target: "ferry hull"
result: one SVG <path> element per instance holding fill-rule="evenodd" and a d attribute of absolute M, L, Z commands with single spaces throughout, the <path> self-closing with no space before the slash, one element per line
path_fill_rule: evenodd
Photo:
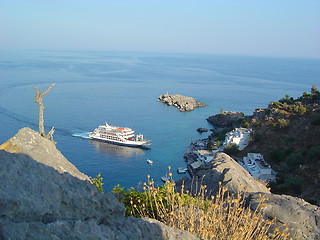
<path fill-rule="evenodd" d="M 131 147 L 144 148 L 149 148 L 149 147 L 151 144 L 147 142 L 134 142 L 130 143 L 129 141 L 127 142 L 114 141 L 107 139 L 96 137 L 90 137 L 89 139 L 93 140 L 97 140 L 100 141 L 114 144 L 118 145 Z"/>

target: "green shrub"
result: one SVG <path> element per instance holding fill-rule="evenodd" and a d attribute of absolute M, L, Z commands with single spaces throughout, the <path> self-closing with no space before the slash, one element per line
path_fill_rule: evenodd
<path fill-rule="evenodd" d="M 212 151 L 213 150 L 217 150 L 218 149 L 215 143 L 209 143 L 208 142 L 207 149 Z"/>
<path fill-rule="evenodd" d="M 263 124 L 259 121 L 255 121 L 253 124 L 254 127 L 258 127 L 262 125 Z"/>
<path fill-rule="evenodd" d="M 279 127 L 280 128 L 285 128 L 289 126 L 289 120 L 285 119 L 278 119 L 277 124 Z"/>
<path fill-rule="evenodd" d="M 277 102 L 272 102 L 272 107 L 275 108 L 279 108 L 283 105 L 281 103 Z"/>
<path fill-rule="evenodd" d="M 286 143 L 293 143 L 295 140 L 296 139 L 292 136 L 287 137 L 285 139 Z"/>
<path fill-rule="evenodd" d="M 319 93 L 318 89 L 317 89 L 316 85 L 312 85 L 311 90 L 311 94 L 315 94 Z"/>
<path fill-rule="evenodd" d="M 227 154 L 232 155 L 238 153 L 240 151 L 237 144 L 233 143 L 228 144 L 224 149 L 224 152 Z"/>
<path fill-rule="evenodd" d="M 299 168 L 300 165 L 304 163 L 304 159 L 305 159 L 302 154 L 303 153 L 299 152 L 297 153 L 293 153 L 289 155 L 285 158 L 285 162 L 286 162 L 289 168 L 289 171 L 292 172 L 296 169 Z"/>
<path fill-rule="evenodd" d="M 312 146 L 307 152 L 306 159 L 310 162 L 315 162 L 320 160 L 320 146 Z"/>
<path fill-rule="evenodd" d="M 272 128 L 276 128 L 278 126 L 277 122 L 273 122 L 270 124 Z"/>
<path fill-rule="evenodd" d="M 232 127 L 227 127 L 229 128 L 225 128 L 220 131 L 216 133 L 215 132 L 214 138 L 216 141 L 220 141 L 223 142 L 225 140 L 226 136 L 227 133 L 235 129 Z"/>
<path fill-rule="evenodd" d="M 320 117 L 316 119 L 311 122 L 312 125 L 317 125 L 315 126 L 320 125 Z"/>
<path fill-rule="evenodd" d="M 245 119 L 242 123 L 241 127 L 246 128 L 250 127 L 249 126 L 249 122 L 246 120 Z"/>
<path fill-rule="evenodd" d="M 104 185 L 103 181 L 103 177 L 102 179 L 100 172 L 95 178 L 91 178 L 92 183 L 95 185 L 96 189 L 102 193 L 104 193 L 103 185 Z"/>
<path fill-rule="evenodd" d="M 255 131 L 251 132 L 251 133 L 249 137 L 249 142 L 258 142 L 262 140 L 263 138 L 263 133 L 260 131 Z"/>
<path fill-rule="evenodd" d="M 303 115 L 307 112 L 307 108 L 303 106 L 301 102 L 295 102 L 294 104 L 288 105 L 284 108 L 289 112 L 294 113 L 294 114 Z"/>
<path fill-rule="evenodd" d="M 285 184 L 289 190 L 290 191 L 291 191 L 296 195 L 298 195 L 302 193 L 303 188 L 303 184 L 304 182 L 302 178 L 296 175 L 289 175 L 285 182 Z"/>
<path fill-rule="evenodd" d="M 289 101 L 290 97 L 290 96 L 286 94 L 285 97 L 280 99 L 279 102 L 281 103 L 285 103 Z"/>
<path fill-rule="evenodd" d="M 285 160 L 285 158 L 295 151 L 291 148 L 273 148 L 270 153 L 270 157 L 273 161 L 277 162 L 281 162 Z"/>

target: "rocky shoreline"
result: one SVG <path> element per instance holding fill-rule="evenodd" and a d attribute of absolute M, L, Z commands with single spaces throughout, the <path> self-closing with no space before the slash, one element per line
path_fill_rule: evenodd
<path fill-rule="evenodd" d="M 202 107 L 206 106 L 206 104 L 199 102 L 193 98 L 191 97 L 181 95 L 177 94 L 173 95 L 165 94 L 159 96 L 158 101 L 161 102 L 165 103 L 169 106 L 173 106 L 180 110 L 182 112 L 191 111 L 195 109 L 195 108 Z"/>
<path fill-rule="evenodd" d="M 288 227 L 289 231 L 294 238 L 303 239 L 320 239 L 320 207 L 311 204 L 300 198 L 287 195 L 272 194 L 265 184 L 252 177 L 238 162 L 226 154 L 221 152 L 208 150 L 210 139 L 207 139 L 200 139 L 191 143 L 184 156 L 191 179 L 187 177 L 185 177 L 175 182 L 178 189 L 182 187 L 189 192 L 195 192 L 200 191 L 200 185 L 205 185 L 209 195 L 215 195 L 219 185 L 220 184 L 228 188 L 229 192 L 233 194 L 246 189 L 248 206 L 254 211 L 261 197 L 262 196 L 267 199 L 264 203 L 265 206 L 263 211 L 267 219 L 276 219 L 279 225 L 284 224 Z M 226 128 L 233 122 L 244 117 L 243 113 L 235 112 L 222 112 L 222 113 L 212 116 L 207 119 L 209 122 L 214 123 L 216 128 Z M 199 153 L 204 155 L 208 153 L 215 155 L 211 161 L 206 162 L 202 162 L 199 157 Z"/>

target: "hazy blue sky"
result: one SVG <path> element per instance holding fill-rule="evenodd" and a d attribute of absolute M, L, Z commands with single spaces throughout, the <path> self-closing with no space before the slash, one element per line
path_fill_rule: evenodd
<path fill-rule="evenodd" d="M 0 0 L 0 49 L 32 49 L 97 50 L 171 52 L 230 54 L 320 58 L 320 0 L 193 0 L 29 0 Z"/>

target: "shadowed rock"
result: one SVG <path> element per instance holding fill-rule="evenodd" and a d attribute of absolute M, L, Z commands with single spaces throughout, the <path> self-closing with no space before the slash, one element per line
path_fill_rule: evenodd
<path fill-rule="evenodd" d="M 240 112 L 227 111 L 223 111 L 222 113 L 211 116 L 208 118 L 207 119 L 208 122 L 218 127 L 226 127 L 231 124 L 232 124 L 232 122 L 244 117 L 244 113 Z"/>

